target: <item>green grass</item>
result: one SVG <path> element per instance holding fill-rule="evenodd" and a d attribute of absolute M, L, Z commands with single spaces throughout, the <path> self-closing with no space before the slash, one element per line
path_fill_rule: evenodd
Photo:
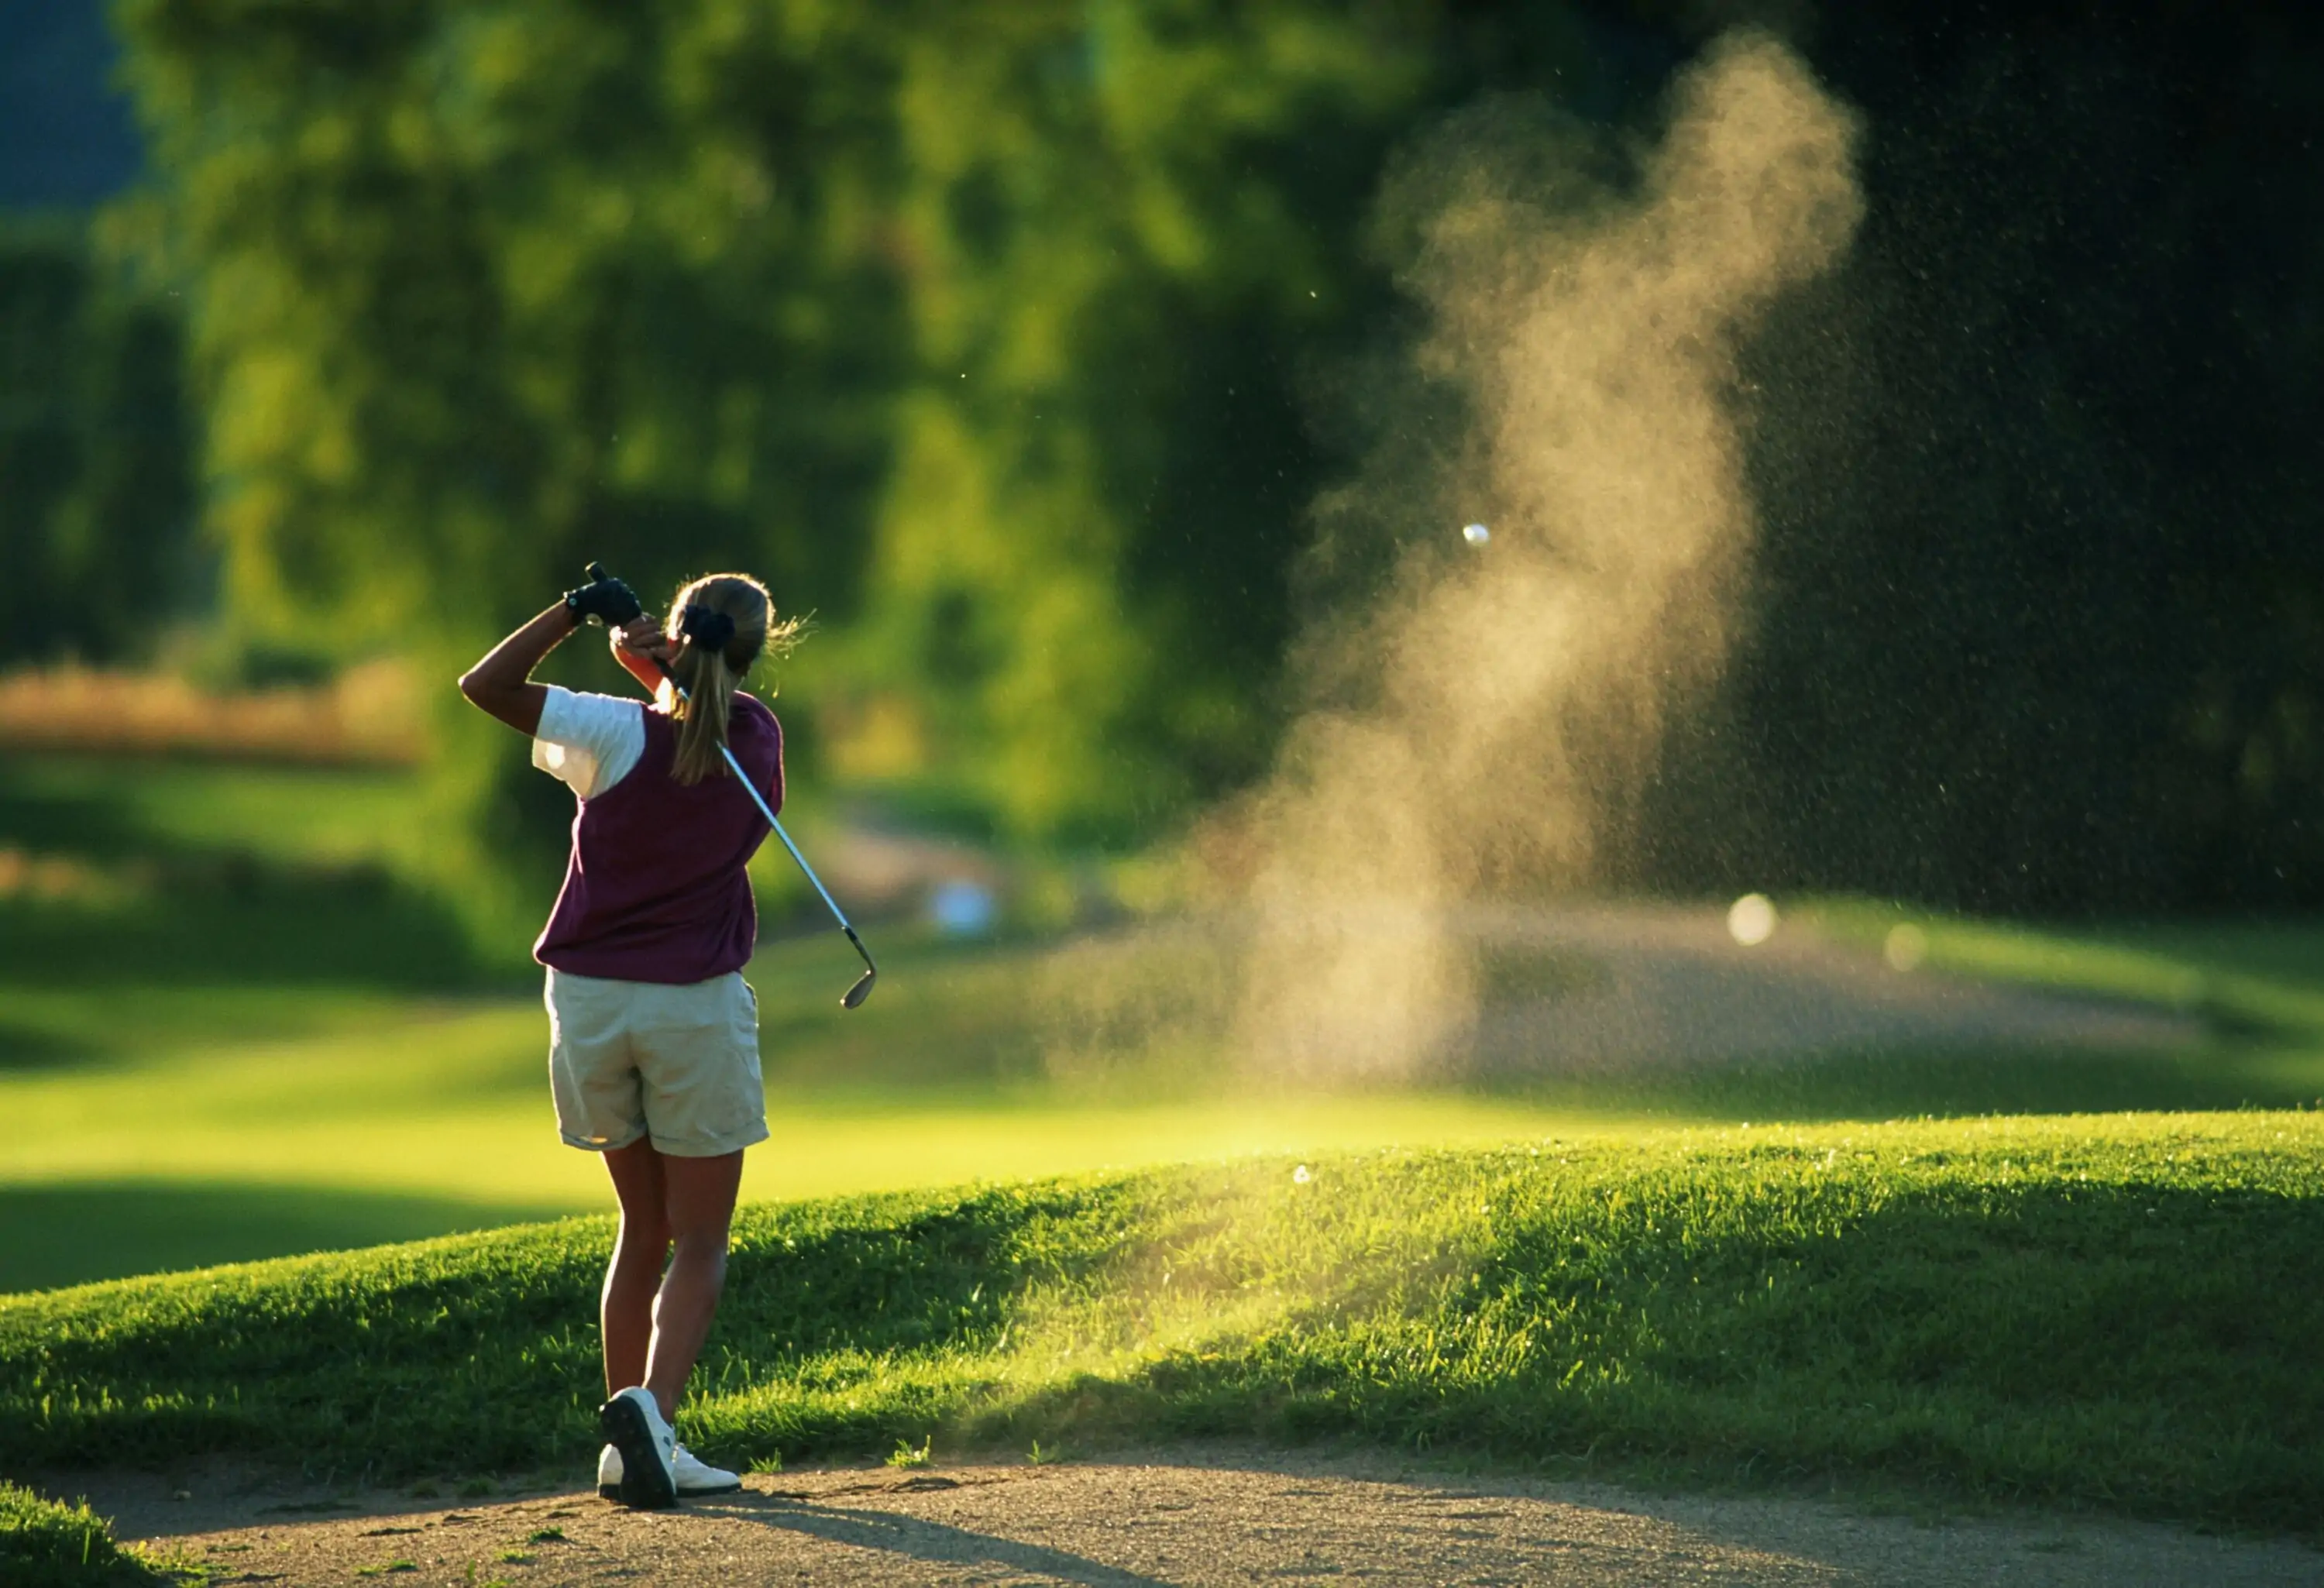
<path fill-rule="evenodd" d="M 1906 925 L 1921 933 L 1928 969 L 2163 1008 L 2205 1017 L 2224 1031 L 2260 1042 L 2306 1048 L 2324 1044 L 2324 924 L 2311 919 L 2237 919 L 2038 925 L 1987 921 L 1920 911 L 1862 900 L 1811 900 L 1796 913 L 1802 922 L 1836 940 L 1877 948 L 1896 928 Z"/>
<path fill-rule="evenodd" d="M 544 1086 L 546 1026 L 536 994 L 445 996 L 355 984 L 15 983 L 0 965 L 0 1029 L 30 1034 L 39 1056 L 0 1064 L 0 1105 L 13 1128 L 0 1137 L 0 1290 L 36 1288 L 208 1262 L 357 1245 L 604 1207 L 610 1196 L 596 1161 L 558 1142 Z M 853 958 L 835 935 L 770 944 L 754 967 L 776 1142 L 750 1155 L 745 1196 L 787 1198 L 1334 1146 L 1503 1140 L 1555 1120 L 1526 1099 L 1458 1096 L 1311 1098 L 1223 1094 L 1185 1078 L 1130 1098 L 1049 1087 L 1027 1006 L 1038 946 L 957 947 L 893 931 L 880 942 L 887 972 L 878 998 L 853 1015 L 836 1008 Z"/>
<path fill-rule="evenodd" d="M 598 1166 L 556 1141 L 542 1085 L 546 1026 L 534 992 L 432 984 L 399 935 L 430 930 L 413 902 L 369 912 L 334 891 L 394 886 L 301 867 L 367 863 L 360 845 L 403 796 L 394 774 L 161 767 L 152 788 L 112 768 L 0 762 L 0 817 L 106 864 L 256 831 L 257 893 L 229 899 L 189 872 L 135 911 L 118 937 L 97 905 L 0 904 L 0 1291 L 478 1228 L 607 1205 Z M 1667 1124 L 2297 1105 L 2324 1096 L 2324 933 L 2304 925 L 2106 939 L 1965 922 L 1929 921 L 1931 963 L 2170 1002 L 2198 983 L 2224 1015 L 2217 1039 L 2187 1052 L 1842 1051 L 1712 1068 L 1502 1077 L 1479 1087 L 1305 1097 L 1226 1085 L 1212 1055 L 1059 1080 L 1045 1066 L 1046 944 L 947 945 L 890 928 L 876 939 L 887 971 L 872 1003 L 843 1017 L 835 995 L 853 976 L 853 955 L 833 933 L 769 942 L 755 965 L 774 1140 L 749 1156 L 745 1197 L 787 1199 L 1284 1152 L 1468 1144 Z M 1819 928 L 1874 944 L 1896 918 L 1861 905 L 1825 905 Z M 345 929 L 346 940 L 299 947 L 287 973 L 271 944 Z M 346 796 L 346 813 L 294 815 Z M 307 913 L 300 889 L 339 901 Z M 289 890 L 279 920 L 269 889 Z"/>
<path fill-rule="evenodd" d="M 729 1293 L 681 1425 L 689 1443 L 726 1464 L 992 1449 L 1184 1436 L 1342 1440 L 1655 1481 L 1893 1484 L 1948 1496 L 2040 1501 L 2222 1525 L 2311 1532 L 2324 1502 L 2324 1370 L 2312 1347 L 2324 1271 L 2324 1118 L 2301 1113 L 1693 1131 L 1462 1152 L 1381 1152 L 1282 1160 L 750 1209 L 739 1227 Z M 585 1466 L 593 1450 L 594 1295 L 609 1230 L 593 1220 L 0 1300 L 0 1470 L 183 1460 L 204 1454 L 296 1463 L 346 1478 Z"/>
<path fill-rule="evenodd" d="M 2298 1105 L 2324 1093 L 2324 1048 L 2227 1039 L 2187 1053 L 1839 1052 L 1731 1066 L 1542 1076 L 1488 1089 L 1304 1095 L 1226 1085 L 1211 1071 L 1148 1076 L 1127 1091 L 1048 1083 L 1030 1007 L 1042 953 L 1038 945 L 962 948 L 890 933 L 881 992 L 856 1015 L 836 1010 L 851 959 L 844 944 L 818 938 L 771 944 L 757 964 L 774 1140 L 747 1159 L 745 1198 L 788 1199 L 1285 1152 L 1487 1143 L 1548 1133 L 1600 1134 L 1674 1124 Z M 0 1106 L 13 1129 L 0 1139 L 0 1289 L 26 1289 L 230 1260 L 345 1247 L 604 1208 L 610 1198 L 595 1160 L 557 1141 L 544 1091 L 545 1021 L 533 997 L 429 997 L 379 989 L 218 986 L 5 989 L 5 1019 L 80 1057 L 0 1069 Z"/>
<path fill-rule="evenodd" d="M 65 1505 L 14 1484 L 0 1481 L 0 1580 L 14 1588 L 97 1588 L 109 1584 L 121 1588 L 182 1580 L 178 1575 L 157 1570 L 139 1551 L 122 1549 L 113 1538 L 109 1525 L 82 1502 Z"/>
<path fill-rule="evenodd" d="M 391 771 L 209 765 L 55 756 L 0 756 L 0 845 L 60 870 L 60 885 L 0 895 L 0 965 L 8 982 L 99 994 L 121 989 L 336 986 L 408 989 L 475 984 L 482 978 L 456 913 L 415 883 L 413 849 L 425 827 L 414 818 L 412 776 Z M 0 1017 L 0 1065 L 21 1060 L 25 1043 L 14 1020 Z"/>
<path fill-rule="evenodd" d="M 1862 1483 L 2311 1532 L 2324 1490 L 2324 1377 L 2309 1345 L 2324 1265 L 2324 1117 L 2295 1110 L 2324 1096 L 2324 928 L 2310 922 L 2032 928 L 1916 915 L 1929 968 L 2191 1011 L 2210 1035 L 2181 1051 L 1834 1051 L 1719 1068 L 1498 1076 L 1473 1087 L 1305 1096 L 1230 1084 L 1215 1053 L 1148 1054 L 1140 1068 L 1050 1069 L 1046 944 L 960 946 L 883 929 L 881 993 L 855 1016 L 836 1010 L 853 957 L 831 934 L 770 943 L 755 965 L 774 1140 L 750 1155 L 730 1295 L 684 1423 L 706 1454 L 766 1471 L 801 1458 L 1060 1449 L 1162 1436 L 1349 1440 L 1657 1481 Z M 611 1229 L 602 1217 L 372 1246 L 606 1207 L 599 1166 L 556 1141 L 542 1085 L 545 1027 L 536 992 L 466 961 L 453 915 L 407 880 L 410 781 L 399 774 L 0 758 L 0 847 L 68 860 L 53 895 L 0 898 L 0 1291 L 351 1245 L 372 1249 L 0 1297 L 0 1472 L 223 1456 L 296 1464 L 334 1480 L 581 1468 L 594 1451 L 595 1293 Z M 1846 900 L 1786 909 L 1792 922 L 1876 950 L 1903 913 Z M 1491 965 L 1497 992 L 1537 998 L 1545 971 Z M 1594 974 L 1568 956 L 1548 992 Z"/>

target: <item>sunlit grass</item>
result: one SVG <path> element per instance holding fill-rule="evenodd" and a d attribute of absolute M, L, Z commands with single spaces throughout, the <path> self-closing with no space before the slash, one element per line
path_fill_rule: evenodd
<path fill-rule="evenodd" d="M 141 1223 L 122 1188 L 143 1184 L 153 1196 L 143 1220 L 185 1228 L 186 1210 L 171 1191 L 272 1190 L 285 1198 L 324 1196 L 346 1212 L 349 1244 L 380 1225 L 364 1196 L 438 1209 L 445 1228 L 609 1205 L 610 1195 L 596 1159 L 558 1140 L 546 1094 L 546 1020 L 536 1002 L 465 1003 L 310 999 L 294 1015 L 318 1028 L 294 1037 L 202 1040 L 98 1066 L 1 1075 L 0 1196 L 45 1189 L 42 1221 L 0 1227 L 0 1290 L 137 1271 L 155 1255 L 155 1242 L 123 1239 L 123 1225 Z M 1240 1095 L 1115 1104 L 1057 1096 L 1034 1085 L 995 1084 L 974 1071 L 945 1086 L 908 1087 L 835 1064 L 818 1077 L 797 1053 L 769 1094 L 773 1139 L 746 1158 L 745 1198 L 779 1200 L 1289 1151 L 1508 1140 L 1563 1118 L 1520 1101 L 1450 1095 L 1323 1097 Z M 76 1184 L 92 1187 L 88 1221 L 114 1233 L 80 1242 L 59 1233 L 76 1222 L 71 1201 L 56 1194 Z M 266 1255 L 268 1229 L 247 1201 L 233 1204 L 252 1243 L 223 1255 Z M 197 1001 L 211 1017 L 270 1014 L 217 996 Z M 220 1249 L 197 1238 L 189 1251 L 215 1260 Z M 290 1223 L 312 1239 L 328 1225 Z M 151 1008 L 140 1029 L 151 1040 L 156 1024 Z"/>
<path fill-rule="evenodd" d="M 368 1189 L 591 1205 L 603 1200 L 595 1159 L 558 1142 L 546 1096 L 542 1018 L 520 1006 L 401 1023 L 387 1030 L 281 1043 L 239 1052 L 203 1051 L 105 1073 L 0 1077 L 0 1106 L 21 1127 L 0 1145 L 0 1182 L 143 1176 Z M 1308 1097 L 1254 1095 L 1120 1105 L 1075 1102 L 1031 1091 L 959 1090 L 949 1096 L 801 1088 L 770 1093 L 774 1140 L 750 1154 L 745 1196 L 786 1198 L 1281 1150 L 1497 1140 L 1572 1117 L 1509 1100 L 1430 1094 Z"/>
<path fill-rule="evenodd" d="M 2218 1523 L 2310 1530 L 2324 1494 L 2324 1381 L 2312 1350 L 2312 1303 L 2324 1261 L 2324 1117 L 2255 1113 L 1658 1131 L 1636 1139 L 1537 1139 L 1492 1150 L 1345 1153 L 754 1208 L 740 1220 L 726 1298 L 681 1427 L 697 1449 L 733 1465 L 931 1447 L 937 1454 L 1170 1436 L 1328 1439 L 1512 1459 L 1553 1470 L 1677 1480 L 1898 1483 L 1936 1492 L 2083 1505 Z M 584 1469 L 594 1450 L 595 1297 L 610 1223 L 598 1219 L 0 1300 L 0 1463 L 26 1467 L 222 1456 L 401 1473 Z"/>
<path fill-rule="evenodd" d="M 464 973 L 447 918 L 397 876 L 417 789 L 410 773 L 47 757 L 0 758 L 0 840 L 152 889 L 131 906 L 0 900 L 0 1290 L 458 1229 L 609 1205 L 600 1166 L 557 1140 L 545 1086 L 546 1022 L 530 983 Z M 895 926 L 873 934 L 885 972 L 874 999 L 852 1015 L 836 1006 L 857 965 L 836 933 L 770 934 L 755 964 L 773 1139 L 748 1157 L 744 1196 L 780 1200 L 1287 1153 L 1489 1143 L 1557 1133 L 1629 1137 L 1702 1122 L 2293 1104 L 2324 1095 L 2324 930 L 2300 925 L 2059 931 L 1916 915 L 1927 974 L 1973 974 L 2191 1009 L 2217 1025 L 2216 1039 L 2185 1053 L 1836 1052 L 1714 1067 L 1572 1075 L 1518 1072 L 1477 1085 L 1306 1095 L 1252 1084 L 1215 1051 L 1149 1054 L 1130 1067 L 1051 1074 L 1050 943 L 947 943 Z M 1903 913 L 1852 900 L 1785 907 L 1785 918 L 1876 955 Z"/>
<path fill-rule="evenodd" d="M 340 864 L 396 858 L 413 838 L 411 814 L 419 781 L 402 770 L 215 764 L 158 759 L 117 759 L 83 754 L 0 757 L 0 801 L 5 801 L 7 836 L 33 849 L 67 849 L 102 855 L 133 848 L 237 850 L 278 860 Z"/>
<path fill-rule="evenodd" d="M 1917 969 L 2153 1005 L 2206 1018 L 2279 1047 L 2324 1048 L 2324 924 L 2310 919 L 2127 922 L 2051 925 L 1987 921 L 1856 899 L 1807 900 L 1796 912 L 1799 922 L 1838 941 L 1883 952 L 1907 931 Z"/>
<path fill-rule="evenodd" d="M 906 931 L 882 941 L 888 971 L 872 1002 L 851 1015 L 836 1008 L 853 956 L 831 934 L 769 943 L 751 973 L 761 992 L 772 1139 L 746 1159 L 745 1199 L 776 1201 L 1285 1153 L 1495 1143 L 1552 1134 L 1634 1139 L 1699 1123 L 2294 1105 L 2324 1094 L 2324 1043 L 2281 1024 L 2256 1037 L 2239 1025 L 2191 1053 L 1841 1052 L 1719 1066 L 1534 1076 L 1486 1088 L 1306 1094 L 1242 1083 L 1217 1066 L 1139 1075 L 1119 1088 L 1053 1084 L 1044 1069 L 1038 996 L 1045 944 L 949 945 Z M 60 1060 L 0 1071 L 0 1291 L 604 1208 L 610 1195 L 596 1160 L 558 1140 L 545 1092 L 546 1020 L 535 997 L 420 997 L 364 989 L 136 985 L 8 990 L 5 1012 L 11 1029 L 52 1042 Z M 1974 923 L 1932 922 L 1930 961 L 1985 943 L 1983 965 L 2085 989 L 2136 953 L 2154 961 L 2148 989 L 2183 973 L 2233 986 L 2236 976 L 2165 945 L 2134 949 Z M 2262 981 L 2291 1003 L 2305 991 L 2278 972 Z M 2273 938 L 2242 945 L 2259 964 Z"/>
<path fill-rule="evenodd" d="M 0 1481 L 0 1579 L 17 1588 L 161 1588 L 163 1583 L 184 1583 L 189 1577 L 158 1568 L 143 1548 L 117 1545 L 107 1519 L 93 1514 L 85 1501 L 65 1503 L 45 1498 L 33 1490 Z"/>

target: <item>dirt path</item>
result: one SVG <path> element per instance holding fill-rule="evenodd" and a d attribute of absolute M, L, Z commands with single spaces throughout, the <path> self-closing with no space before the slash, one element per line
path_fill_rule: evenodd
<path fill-rule="evenodd" d="M 2004 1583 L 2035 1588 L 2234 1588 L 2324 1583 L 2324 1555 L 2284 1541 L 2219 1539 L 2149 1525 L 2022 1516 L 1914 1520 L 1798 1499 L 1662 1499 L 1596 1487 L 1434 1473 L 1376 1458 L 1305 1459 L 1194 1451 L 1063 1464 L 818 1472 L 750 1477 L 745 1491 L 662 1513 L 630 1513 L 585 1492 L 413 1509 L 410 1497 L 376 1492 L 322 1496 L 215 1479 L 206 1491 L 175 1501 L 159 1479 L 86 1484 L 97 1509 L 116 1517 L 121 1536 L 161 1541 L 219 1569 L 214 1583 L 348 1584 L 372 1580 L 430 1584 L 584 1585 L 623 1581 L 678 1585 L 1002 1583 L 1105 1585 L 1364 1583 L 1792 1588 L 1868 1584 L 1940 1588 Z"/>

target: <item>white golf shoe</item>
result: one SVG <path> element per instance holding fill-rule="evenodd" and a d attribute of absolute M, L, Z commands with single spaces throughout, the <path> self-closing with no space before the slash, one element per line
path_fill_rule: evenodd
<path fill-rule="evenodd" d="M 684 1498 L 734 1492 L 742 1487 L 739 1474 L 707 1465 L 680 1444 L 673 1447 L 673 1479 L 678 1497 Z M 618 1447 L 609 1444 L 601 1450 L 598 1469 L 598 1491 L 603 1500 L 619 1500 L 623 1464 Z"/>
<path fill-rule="evenodd" d="M 663 1509 L 676 1504 L 677 1491 L 674 1466 L 675 1436 L 650 1394 L 641 1386 L 622 1390 L 602 1405 L 599 1415 L 601 1432 L 620 1454 L 622 1473 L 616 1486 L 616 1498 L 632 1509 Z"/>

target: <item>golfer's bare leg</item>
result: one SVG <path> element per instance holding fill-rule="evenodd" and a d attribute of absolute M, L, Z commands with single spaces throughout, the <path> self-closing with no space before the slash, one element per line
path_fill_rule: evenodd
<path fill-rule="evenodd" d="M 638 1142 L 603 1153 L 621 1205 L 620 1229 L 601 1293 L 601 1327 L 607 1395 L 645 1382 L 656 1293 L 661 1283 L 670 1242 L 662 1156 L 642 1137 Z"/>
<path fill-rule="evenodd" d="M 653 1308 L 653 1328 L 644 1384 L 656 1399 L 666 1419 L 674 1419 L 676 1406 L 706 1338 L 723 1289 L 729 1233 L 742 1165 L 742 1151 L 706 1158 L 660 1157 L 671 1257 Z"/>

